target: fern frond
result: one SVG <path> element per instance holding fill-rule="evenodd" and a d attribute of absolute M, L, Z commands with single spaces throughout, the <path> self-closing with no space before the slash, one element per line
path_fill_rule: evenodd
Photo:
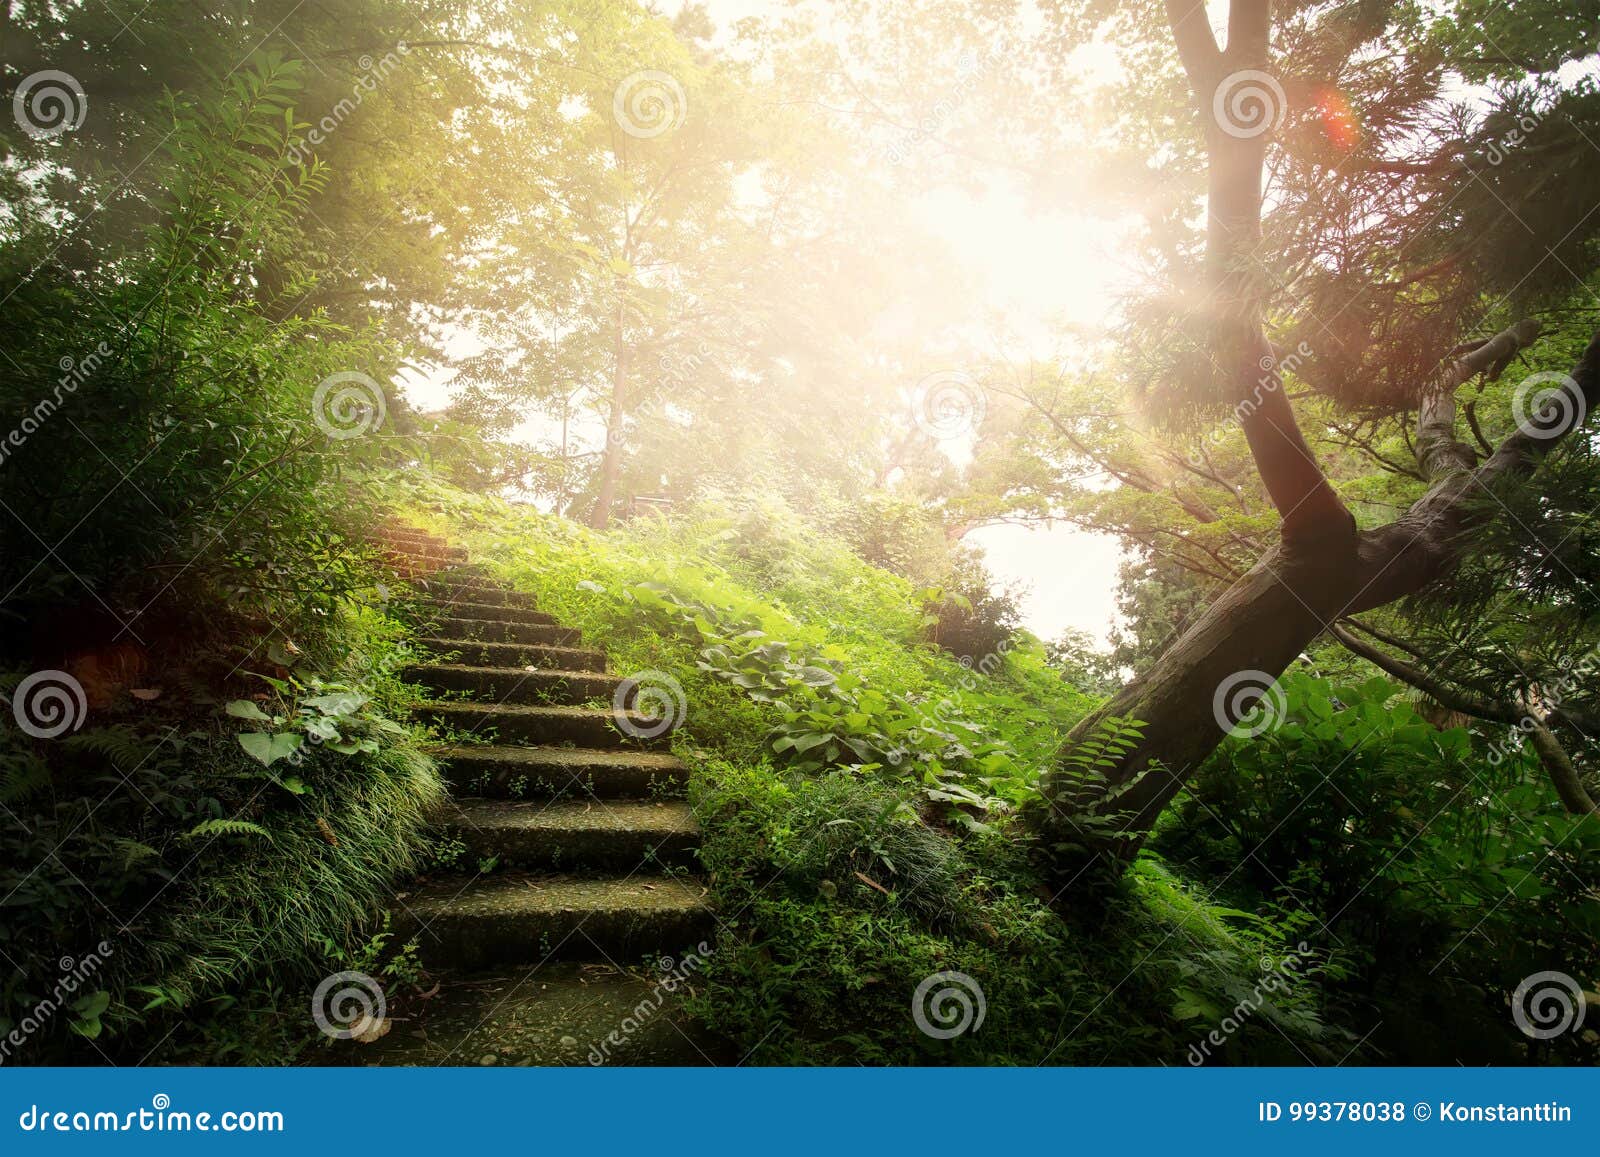
<path fill-rule="evenodd" d="M 273 842 L 273 834 L 262 826 L 246 821 L 220 818 L 204 821 L 182 835 L 184 839 L 195 839 L 210 836 L 255 836 Z"/>

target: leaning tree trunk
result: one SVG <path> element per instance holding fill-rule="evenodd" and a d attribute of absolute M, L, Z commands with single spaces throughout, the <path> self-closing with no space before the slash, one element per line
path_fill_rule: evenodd
<path fill-rule="evenodd" d="M 627 413 L 625 362 L 625 297 L 619 280 L 618 289 L 618 303 L 614 341 L 612 390 L 605 428 L 605 439 L 600 463 L 596 498 L 590 513 L 589 524 L 594 529 L 604 530 L 608 527 L 620 473 Z"/>
<path fill-rule="evenodd" d="M 1271 9 L 1268 0 L 1232 0 L 1227 53 L 1218 50 L 1202 0 L 1167 0 L 1168 17 L 1206 124 L 1210 163 L 1208 217 L 1208 310 L 1215 363 L 1228 386 L 1263 484 L 1281 517 L 1280 542 L 1239 580 L 1142 676 L 1073 730 L 1062 758 L 1043 776 L 1035 822 L 1059 866 L 1076 877 L 1087 861 L 1116 869 L 1136 853 L 1159 815 L 1201 764 L 1309 644 L 1341 618 L 1418 592 L 1451 570 L 1484 495 L 1491 487 L 1526 476 L 1600 398 L 1600 336 L 1591 344 L 1571 378 L 1567 428 L 1517 432 L 1483 463 L 1454 436 L 1454 390 L 1472 376 L 1502 362 L 1535 339 L 1538 327 L 1523 322 L 1443 366 L 1425 392 L 1418 424 L 1418 458 L 1432 485 L 1395 523 L 1360 533 L 1307 446 L 1282 388 L 1263 327 L 1259 248 L 1264 135 L 1241 138 L 1218 124 L 1220 88 L 1241 72 L 1265 70 Z M 1127 748 L 1104 745 L 1114 723 L 1137 736 Z"/>

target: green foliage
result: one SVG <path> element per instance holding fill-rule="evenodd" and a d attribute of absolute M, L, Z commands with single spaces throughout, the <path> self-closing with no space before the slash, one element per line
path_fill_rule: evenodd
<path fill-rule="evenodd" d="M 1019 629 L 1021 618 L 1016 591 L 998 589 L 993 577 L 976 557 L 964 552 L 957 557 L 942 586 L 929 591 L 931 621 L 928 625 L 931 640 L 955 656 L 965 665 L 981 664 L 987 657 L 1005 653 Z"/>
<path fill-rule="evenodd" d="M 355 936 L 387 902 L 395 879 L 422 862 L 424 818 L 443 794 L 435 767 L 386 716 L 407 699 L 392 672 L 408 655 L 394 640 L 399 626 L 370 610 L 349 605 L 324 621 L 309 621 L 300 648 L 281 635 L 272 647 L 226 633 L 240 624 L 222 613 L 220 637 L 170 637 L 159 654 L 165 691 L 153 701 L 129 700 L 93 713 L 88 728 L 53 742 L 33 744 L 16 729 L 0 729 L 5 806 L 29 822 L 8 828 L 0 854 L 0 885 L 14 898 L 5 911 L 27 917 L 0 921 L 0 947 L 20 965 L 0 990 L 0 1025 L 16 1027 L 62 983 L 58 957 L 86 960 L 91 947 L 103 961 L 77 984 L 110 994 L 105 1006 L 45 1017 L 22 1054 L 31 1059 L 142 1059 L 160 1041 L 158 1059 L 282 1061 L 305 1040 L 306 1024 L 272 1009 L 301 1005 L 298 987 L 320 976 L 323 955 L 311 946 Z M 368 740 L 341 752 L 334 742 L 301 745 L 289 776 L 249 755 L 234 733 L 238 717 L 265 714 L 255 700 L 235 700 L 226 715 L 215 692 L 225 686 L 202 676 L 220 656 L 233 667 L 266 649 L 286 661 L 335 672 L 325 683 L 291 669 L 273 682 L 292 698 L 268 703 L 280 713 L 337 719 L 342 737 Z"/>
<path fill-rule="evenodd" d="M 402 735 L 403 729 L 381 715 L 366 710 L 370 697 L 349 684 L 325 682 L 314 675 L 303 681 L 293 673 L 286 679 L 258 675 L 280 696 L 292 701 L 278 714 L 268 714 L 253 700 L 233 700 L 224 707 L 229 716 L 289 730 L 240 733 L 236 738 L 245 752 L 268 768 L 282 758 L 295 763 L 307 742 L 343 755 L 374 753 L 380 748 L 375 734 Z M 304 784 L 296 778 L 278 781 L 290 791 L 304 791 Z"/>
<path fill-rule="evenodd" d="M 929 800 L 969 805 L 983 811 L 1002 800 L 977 793 L 963 784 L 967 762 L 979 773 L 973 781 L 985 789 L 1009 777 L 1016 785 L 1026 783 L 1005 744 L 991 741 L 982 727 L 959 717 L 956 705 L 947 699 L 939 716 L 918 709 L 918 704 L 897 702 L 870 686 L 865 679 L 843 668 L 842 652 L 826 649 L 812 656 L 792 657 L 788 643 L 771 639 L 749 619 L 732 622 L 713 605 L 683 602 L 660 584 L 645 583 L 631 588 L 625 595 L 666 630 L 688 635 L 693 643 L 700 644 L 698 667 L 746 692 L 755 702 L 770 706 L 777 719 L 768 734 L 770 752 L 806 772 L 847 764 L 865 773 L 883 771 L 922 784 Z"/>
<path fill-rule="evenodd" d="M 711 499 L 661 520 L 636 521 L 602 536 L 534 511 L 407 479 L 417 495 L 416 519 L 445 511 L 474 555 L 498 576 L 538 595 L 540 604 L 606 648 L 620 672 L 663 671 L 679 681 L 691 706 L 680 739 L 738 759 L 768 759 L 809 773 L 848 765 L 859 774 L 902 784 L 955 823 L 977 825 L 1024 802 L 1050 751 L 1090 703 L 1048 669 L 1043 646 L 1025 634 L 968 668 L 924 639 L 925 590 L 858 559 L 845 544 L 822 534 L 782 507 Z"/>
<path fill-rule="evenodd" d="M 1277 727 L 1251 740 L 1229 739 L 1212 759 L 1157 834 L 1156 847 L 1197 874 L 1223 876 L 1242 905 L 1257 891 L 1267 902 L 1303 907 L 1327 925 L 1317 938 L 1338 941 L 1371 994 L 1378 1018 L 1396 1026 L 1377 1034 L 1374 1043 L 1408 1062 L 1513 1058 L 1517 1038 L 1506 1021 L 1504 997 L 1523 977 L 1558 963 L 1573 976 L 1593 976 L 1600 970 L 1600 905 L 1594 900 L 1600 836 L 1591 820 L 1561 813 L 1532 758 L 1490 759 L 1483 741 L 1462 729 L 1436 730 L 1382 678 L 1350 687 L 1292 673 L 1278 681 L 1288 707 Z M 1410 1031 L 1420 1021 L 1432 1021 L 1429 1034 Z"/>
<path fill-rule="evenodd" d="M 717 886 L 721 935 L 691 1007 L 715 1029 L 732 1037 L 753 1063 L 1039 1064 L 1184 1063 L 1189 1049 L 1214 1026 L 1205 1019 L 1262 987 L 1262 961 L 1283 959 L 1304 924 L 1288 917 L 1275 921 L 1211 907 L 1153 860 L 1139 863 L 1117 897 L 1116 918 L 1094 925 L 1065 921 L 1045 902 L 1020 850 L 993 836 L 954 842 L 921 824 L 894 790 L 837 772 L 814 778 L 712 761 L 694 780 L 692 799 L 706 832 L 702 857 Z M 1322 1022 L 1310 968 L 1267 998 L 1234 1039 L 1235 1055 L 1287 1064 L 1307 1056 L 1336 1060 L 1354 1043 Z M 912 1015 L 913 993 L 928 976 L 941 971 L 963 972 L 982 990 L 983 1026 L 947 1041 L 919 1032 Z"/>
<path fill-rule="evenodd" d="M 329 502 L 343 468 L 363 451 L 324 432 L 314 397 L 316 384 L 333 372 L 357 369 L 382 377 L 397 352 L 373 332 L 355 332 L 319 316 L 285 315 L 280 301 L 249 291 L 267 266 L 275 270 L 288 301 L 317 275 L 298 226 L 325 173 L 285 159 L 303 68 L 265 54 L 224 81 L 208 100 L 173 98 L 166 113 L 173 129 L 147 164 L 166 178 L 158 216 L 83 271 L 44 270 L 7 284 L 14 310 L 1 346 L 16 368 L 0 386 L 0 409 L 27 418 L 0 471 L 0 501 L 25 517 L 35 541 L 57 544 L 42 561 L 29 549 L 0 551 L 0 578 L 16 611 L 45 614 L 61 600 L 96 593 L 85 610 L 103 619 L 112 604 L 179 606 L 195 586 L 208 586 L 241 613 L 271 615 L 289 602 L 324 615 L 338 599 L 372 581 L 351 539 L 364 529 L 366 503 Z M 19 278 L 31 243 L 23 236 L 6 247 L 6 270 Z"/>

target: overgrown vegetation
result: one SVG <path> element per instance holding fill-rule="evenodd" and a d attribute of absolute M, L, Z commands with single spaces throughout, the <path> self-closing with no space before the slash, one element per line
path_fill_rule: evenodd
<path fill-rule="evenodd" d="M 868 563 L 788 510 L 722 498 L 598 534 L 558 518 L 408 480 L 412 517 L 452 529 L 486 567 L 605 642 L 621 674 L 662 673 L 682 683 L 688 710 L 678 748 L 697 768 L 692 795 L 707 835 L 702 857 L 717 895 L 724 937 L 694 1007 L 710 1024 L 772 1063 L 865 1062 L 1176 1062 L 1249 997 L 1248 1028 L 1205 1057 L 1236 1064 L 1525 1057 L 1504 1009 L 1505 994 L 1567 935 L 1595 944 L 1591 833 L 1583 820 L 1553 812 L 1536 764 L 1523 754 L 1493 762 L 1488 738 L 1462 729 L 1440 731 L 1418 716 L 1403 690 L 1379 678 L 1348 686 L 1291 675 L 1270 731 L 1228 742 L 1159 832 L 1156 844 L 1113 897 L 1056 891 L 1035 870 L 1018 812 L 1070 726 L 1097 701 L 1065 682 L 1026 632 L 1013 636 L 986 671 L 963 666 L 925 638 L 923 590 Z M 979 980 L 989 1009 L 983 1033 L 946 1043 L 900 1033 L 908 991 L 940 970 L 960 971 Z M 1109 762 L 1139 729 L 1131 720 L 1106 739 Z M 1261 962 L 1293 957 L 1298 967 L 1278 974 Z M 1570 1040 L 1561 1056 L 1578 1060 L 1590 1045 Z M 1551 941 L 1517 931 L 1548 928 Z"/>
<path fill-rule="evenodd" d="M 444 789 L 398 673 L 415 658 L 407 593 L 372 543 L 389 516 L 435 530 L 684 711 L 678 735 L 720 929 L 689 1009 L 758 1063 L 1595 1063 L 1600 1034 L 1521 1032 L 1507 1000 L 1525 978 L 1554 971 L 1591 1004 L 1600 968 L 1600 604 L 1595 598 L 1600 220 L 1587 193 L 1600 121 L 1592 47 L 1566 2 L 1278 6 L 1239 0 L 1221 43 L 1172 5 L 1048 6 L 1023 21 L 1003 5 L 844 3 L 831 23 L 795 11 L 721 31 L 694 5 L 668 20 L 628 0 L 197 4 L 152 0 L 139 53 L 106 5 L 7 5 L 0 68 L 15 99 L 0 134 L 0 955 L 0 1061 L 287 1063 L 322 1057 L 302 1010 L 315 978 L 349 967 L 417 988 L 430 978 L 383 914 L 414 872 L 500 865 L 428 827 Z M 1086 234 L 1130 232 L 1116 262 L 1151 275 L 1090 327 L 991 299 L 949 245 L 1015 197 L 1066 208 Z M 1110 652 L 1080 630 L 1036 638 L 1022 592 L 993 574 L 973 536 L 1008 522 L 1110 535 L 1126 552 Z M 1221 65 L 1288 91 L 1263 133 L 1228 134 L 1206 93 Z M 984 1020 L 955 1035 L 907 1019 L 929 991 Z M 25 101 L 22 87 L 71 69 L 92 97 Z M 1008 157 L 991 202 L 940 198 L 982 184 L 982 155 Z M 1225 691 L 1243 676 L 1265 695 L 1243 728 Z M 1081 253 L 1051 276 L 1099 297 Z M 932 123 L 921 104 L 965 79 Z M 1038 358 L 1030 329 L 1062 339 Z"/>

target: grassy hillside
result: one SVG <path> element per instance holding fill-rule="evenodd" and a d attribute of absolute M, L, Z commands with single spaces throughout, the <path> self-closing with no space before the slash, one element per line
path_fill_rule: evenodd
<path fill-rule="evenodd" d="M 778 506 L 725 499 L 595 532 L 566 520 L 411 479 L 403 516 L 460 542 L 492 577 L 537 594 L 540 606 L 581 629 L 669 713 L 682 712 L 676 751 L 696 768 L 690 794 L 705 832 L 702 860 L 718 902 L 720 937 L 693 1008 L 757 1062 L 1102 1063 L 1181 1059 L 1210 1026 L 1197 1018 L 1253 997 L 1255 1011 L 1231 1046 L 1260 1061 L 1340 1054 L 1354 1041 L 1320 1022 L 1308 978 L 1325 966 L 1307 959 L 1263 996 L 1262 980 L 1293 953 L 1304 918 L 1268 919 L 1215 906 L 1151 858 L 1127 880 L 1114 920 L 1088 910 L 1063 922 L 1031 864 L 1016 811 L 1067 730 L 1094 702 L 1046 665 L 1043 646 L 1025 633 L 967 666 L 926 641 L 939 594 L 862 561 L 839 540 Z M 983 1029 L 946 1041 L 919 1031 L 910 1010 L 917 986 L 938 972 L 961 972 L 982 995 Z"/>

